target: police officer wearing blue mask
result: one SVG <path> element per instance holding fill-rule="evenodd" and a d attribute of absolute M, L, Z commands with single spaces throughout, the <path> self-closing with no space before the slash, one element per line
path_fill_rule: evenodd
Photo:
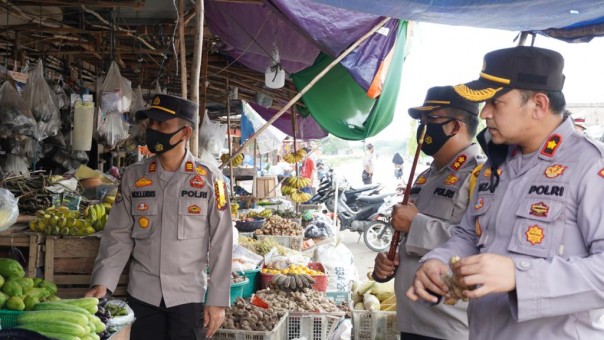
<path fill-rule="evenodd" d="M 148 149 L 156 155 L 126 168 L 115 204 L 110 213 L 101 241 L 92 276 L 92 289 L 88 291 L 87 296 L 104 297 L 108 291 L 114 291 L 126 263 L 131 259 L 128 288 L 129 304 L 134 311 L 136 319 L 131 330 L 131 339 L 185 339 L 196 340 L 212 336 L 225 320 L 225 307 L 229 307 L 232 248 L 232 224 L 226 187 L 221 171 L 199 160 L 186 149 L 186 143 L 193 132 L 192 126 L 197 105 L 182 98 L 166 95 L 155 95 L 148 110 L 137 112 L 137 119 L 148 118 L 149 122 L 146 137 Z M 207 267 L 212 275 L 209 281 Z"/>

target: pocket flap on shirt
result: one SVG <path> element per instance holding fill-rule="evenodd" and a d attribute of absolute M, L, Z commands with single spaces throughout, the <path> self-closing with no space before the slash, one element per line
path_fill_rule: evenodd
<path fill-rule="evenodd" d="M 516 213 L 516 216 L 530 219 L 543 221 L 548 222 L 555 220 L 560 214 L 564 208 L 564 203 L 556 201 L 551 201 L 540 199 L 523 199 L 520 204 Z"/>

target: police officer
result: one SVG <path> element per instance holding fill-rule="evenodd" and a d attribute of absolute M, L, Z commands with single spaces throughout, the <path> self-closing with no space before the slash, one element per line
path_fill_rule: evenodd
<path fill-rule="evenodd" d="M 454 254 L 463 258 L 451 266 L 463 286 L 467 286 L 463 293 L 469 300 L 470 339 L 603 339 L 604 331 L 601 325 L 604 303 L 604 219 L 602 213 L 604 174 L 604 146 L 575 131 L 571 120 L 563 115 L 565 101 L 562 91 L 564 81 L 562 56 L 557 52 L 541 48 L 521 46 L 489 52 L 485 57 L 479 80 L 456 86 L 458 94 L 474 101 L 486 101 L 480 116 L 486 120 L 487 129 L 484 142 L 489 159 L 479 174 L 477 188 L 464 219 L 448 242 L 426 255 L 407 294 L 412 299 L 436 300 L 426 289 L 438 294 L 445 293 L 446 288 L 440 276 L 448 271 L 447 262 Z"/>
<path fill-rule="evenodd" d="M 423 106 L 408 109 L 412 118 L 420 120 L 418 135 L 426 124 L 427 128 L 422 152 L 434 158 L 430 168 L 418 176 L 411 191 L 410 200 L 414 202 L 407 205 L 396 205 L 393 210 L 392 226 L 407 235 L 399 245 L 398 257 L 394 262 L 389 260 L 384 252 L 376 257 L 373 277 L 378 281 L 386 281 L 395 275 L 396 279 L 395 288 L 397 299 L 397 310 L 398 324 L 402 340 L 429 339 L 468 339 L 468 328 L 465 305 L 452 306 L 442 305 L 431 307 L 426 304 L 417 304 L 410 301 L 404 295 L 405 291 L 412 282 L 420 257 L 450 238 L 452 229 L 461 219 L 468 206 L 470 179 L 472 172 L 478 164 L 479 146 L 472 143 L 478 124 L 478 105 L 468 101 L 456 94 L 452 86 L 431 87 L 428 91 Z"/>
<path fill-rule="evenodd" d="M 101 241 L 92 276 L 92 289 L 85 295 L 103 297 L 108 291 L 114 291 L 126 263 L 131 258 L 128 289 L 129 301 L 136 318 L 131 331 L 131 339 L 203 339 L 202 326 L 207 327 L 207 336 L 211 337 L 224 321 L 224 308 L 229 306 L 232 247 L 232 225 L 226 186 L 218 169 L 203 163 L 186 149 L 186 141 L 190 138 L 197 105 L 182 98 L 166 95 L 155 95 L 149 110 L 137 112 L 137 118 L 150 118 L 146 133 L 147 147 L 157 155 L 128 167 L 122 179 L 118 198 L 110 214 Z"/>

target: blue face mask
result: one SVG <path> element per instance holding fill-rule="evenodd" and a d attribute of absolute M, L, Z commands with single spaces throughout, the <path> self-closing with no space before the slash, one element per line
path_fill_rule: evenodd
<path fill-rule="evenodd" d="M 161 154 L 168 151 L 172 149 L 177 145 L 183 141 L 181 140 L 175 144 L 170 144 L 170 139 L 185 127 L 183 127 L 172 133 L 163 133 L 153 129 L 149 128 L 146 129 L 146 141 L 148 149 L 152 152 L 156 154 Z"/>

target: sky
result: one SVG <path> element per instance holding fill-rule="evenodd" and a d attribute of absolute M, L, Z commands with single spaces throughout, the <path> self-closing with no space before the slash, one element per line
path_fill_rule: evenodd
<path fill-rule="evenodd" d="M 512 47 L 518 45 L 514 40 L 519 32 L 422 23 L 416 23 L 414 29 L 408 56 L 404 64 L 400 95 L 392 124 L 376 136 L 368 140 L 405 140 L 409 131 L 409 118 L 407 108 L 422 105 L 428 87 L 442 85 L 453 85 L 470 81 L 478 78 L 484 55 L 490 51 L 502 48 Z M 534 46 L 555 50 L 561 53 L 565 59 L 564 71 L 566 78 L 564 89 L 567 103 L 604 103 L 604 86 L 597 80 L 604 79 L 604 38 L 595 38 L 589 43 L 571 44 L 537 34 Z M 401 136 L 401 126 L 408 132 Z M 531 41 L 530 35 L 527 44 Z"/>

